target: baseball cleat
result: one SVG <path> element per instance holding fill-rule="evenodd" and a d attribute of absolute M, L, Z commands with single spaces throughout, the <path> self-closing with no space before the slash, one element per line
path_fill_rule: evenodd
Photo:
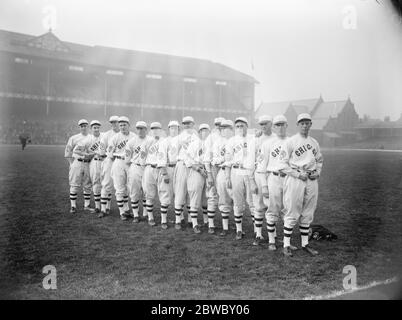
<path fill-rule="evenodd" d="M 294 251 L 298 250 L 298 247 L 291 245 L 290 244 L 290 248 L 293 252 Z"/>
<path fill-rule="evenodd" d="M 151 226 L 155 226 L 156 224 L 154 220 L 152 219 L 148 221 L 148 224 Z"/>
<path fill-rule="evenodd" d="M 277 249 L 276 245 L 271 243 L 270 245 L 269 243 L 268 250 L 271 251 L 276 251 Z"/>
<path fill-rule="evenodd" d="M 308 244 L 305 246 L 301 248 L 308 253 L 313 256 L 315 256 L 319 254 L 317 250 L 314 249 Z"/>
<path fill-rule="evenodd" d="M 101 211 L 98 215 L 97 217 L 99 218 L 103 218 L 106 214 L 106 213 Z"/>
<path fill-rule="evenodd" d="M 283 254 L 288 257 L 292 257 L 293 255 L 293 254 L 289 246 L 287 246 L 283 248 Z"/>
<path fill-rule="evenodd" d="M 134 217 L 133 219 L 133 223 L 139 223 L 140 222 L 139 217 Z"/>
<path fill-rule="evenodd" d="M 96 210 L 89 207 L 84 207 L 84 212 L 89 213 L 94 213 L 95 211 Z"/>
<path fill-rule="evenodd" d="M 77 212 L 76 207 L 71 207 L 70 212 L 70 213 L 75 214 Z"/>
<path fill-rule="evenodd" d="M 261 237 L 256 237 L 254 241 L 253 242 L 253 246 L 259 246 L 262 242 L 262 241 Z"/>
<path fill-rule="evenodd" d="M 187 226 L 192 228 L 193 226 L 192 222 L 188 222 L 187 225 Z"/>
<path fill-rule="evenodd" d="M 168 227 L 167 223 L 162 223 L 161 226 L 162 229 L 164 230 L 168 229 Z"/>
<path fill-rule="evenodd" d="M 182 229 L 181 224 L 177 223 L 175 223 L 175 229 L 177 230 L 181 230 Z"/>
<path fill-rule="evenodd" d="M 95 211 L 93 211 L 97 214 L 101 213 L 100 212 L 100 209 L 99 208 L 95 208 Z"/>
<path fill-rule="evenodd" d="M 209 229 L 208 227 L 208 233 L 211 234 L 215 234 L 215 228 L 214 227 L 210 227 Z"/>
<path fill-rule="evenodd" d="M 241 240 L 242 239 L 244 234 L 243 233 L 242 231 L 238 231 L 237 230 L 235 239 L 237 240 Z"/>
<path fill-rule="evenodd" d="M 228 233 L 228 230 L 221 230 L 223 231 L 219 234 L 220 236 L 221 237 L 226 237 Z"/>
<path fill-rule="evenodd" d="M 133 218 L 134 217 L 132 213 L 131 214 L 130 210 L 126 210 L 124 213 L 124 215 L 128 217 L 129 218 Z"/>
<path fill-rule="evenodd" d="M 195 234 L 197 234 L 201 233 L 200 227 L 197 225 L 196 226 L 195 225 L 193 229 Z"/>

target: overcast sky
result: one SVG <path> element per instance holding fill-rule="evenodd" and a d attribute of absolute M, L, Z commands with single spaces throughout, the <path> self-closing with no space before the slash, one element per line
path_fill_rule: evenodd
<path fill-rule="evenodd" d="M 91 45 L 100 45 L 201 58 L 222 63 L 253 76 L 261 83 L 256 86 L 256 107 L 262 101 L 270 102 L 297 99 L 315 98 L 322 94 L 324 100 L 343 100 L 350 95 L 358 113 L 382 118 L 388 114 L 395 121 L 402 112 L 402 19 L 398 17 L 386 0 L 260 0 L 112 0 L 106 1 L 90 0 L 0 0 L 0 29 L 38 35 L 44 33 L 49 24 L 53 24 L 54 32 L 61 40 Z"/>

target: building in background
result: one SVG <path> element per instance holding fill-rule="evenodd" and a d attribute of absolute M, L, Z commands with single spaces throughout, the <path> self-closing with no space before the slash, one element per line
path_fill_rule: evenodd
<path fill-rule="evenodd" d="M 256 117 L 265 114 L 274 116 L 278 114 L 284 114 L 288 120 L 288 134 L 292 135 L 298 132 L 296 120 L 298 114 L 305 113 L 309 113 L 312 117 L 313 124 L 311 130 L 311 135 L 318 140 L 320 144 L 327 147 L 338 146 L 356 141 L 357 135 L 355 128 L 359 121 L 359 117 L 350 98 L 338 101 L 326 101 L 320 96 L 319 98 L 271 103 L 261 103 L 256 112 Z"/>
<path fill-rule="evenodd" d="M 62 41 L 50 31 L 44 35 L 36 36 L 0 30 L 0 113 L 2 119 L 11 119 L 21 117 L 30 121 L 75 121 L 80 118 L 97 119 L 105 122 L 111 114 L 127 115 L 131 120 L 160 121 L 165 127 L 170 120 L 175 119 L 179 120 L 185 115 L 192 115 L 197 123 L 205 122 L 211 123 L 215 117 L 220 116 L 231 119 L 240 116 L 246 116 L 251 122 L 254 118 L 254 87 L 257 81 L 252 77 L 221 64 L 206 60 L 99 46 L 91 46 Z"/>

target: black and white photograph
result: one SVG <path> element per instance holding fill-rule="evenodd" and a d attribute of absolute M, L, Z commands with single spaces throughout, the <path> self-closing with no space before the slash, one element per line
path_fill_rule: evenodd
<path fill-rule="evenodd" d="M 401 300 L 402 294 L 402 0 L 1 0 L 0 5 L 0 300 L 127 300 L 145 302 L 136 309 L 143 318 L 219 316 L 254 318 L 253 302 L 279 300 Z"/>

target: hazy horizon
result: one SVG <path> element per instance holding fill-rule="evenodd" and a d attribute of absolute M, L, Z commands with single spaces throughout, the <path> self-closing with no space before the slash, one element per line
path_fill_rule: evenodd
<path fill-rule="evenodd" d="M 255 108 L 263 101 L 270 102 L 318 98 L 321 94 L 325 101 L 348 99 L 349 94 L 361 118 L 366 113 L 374 118 L 383 118 L 388 115 L 395 121 L 402 113 L 402 91 L 399 87 L 402 82 L 402 19 L 395 14 L 388 1 L 362 0 L 283 0 L 269 1 L 247 0 L 224 1 L 166 0 L 131 1 L 121 0 L 109 1 L 17 0 L 3 0 L 0 4 L 0 29 L 36 35 L 44 34 L 51 25 L 56 36 L 65 41 L 91 45 L 98 45 L 200 58 L 218 62 L 255 77 L 261 83 L 256 85 Z"/>

